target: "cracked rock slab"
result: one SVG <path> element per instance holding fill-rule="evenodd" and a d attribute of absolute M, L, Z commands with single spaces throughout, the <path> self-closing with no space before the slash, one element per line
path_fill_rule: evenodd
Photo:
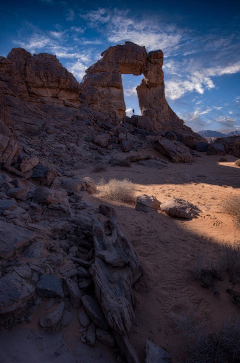
<path fill-rule="evenodd" d="M 169 354 L 163 349 L 154 344 L 152 341 L 147 340 L 146 347 L 146 358 L 145 363 L 170 363 L 172 362 Z"/>
<path fill-rule="evenodd" d="M 40 279 L 37 284 L 36 289 L 37 294 L 44 297 L 50 297 L 48 298 L 57 297 L 64 297 L 64 292 L 62 282 L 60 279 L 52 275 L 42 275 Z"/>
<path fill-rule="evenodd" d="M 20 248 L 27 244 L 32 240 L 34 236 L 33 235 L 28 229 L 24 228 L 8 223 L 1 221 L 0 222 L 0 257 L 7 259 L 11 257 L 14 253 L 16 251 Z"/>
<path fill-rule="evenodd" d="M 24 306 L 28 299 L 32 297 L 35 289 L 33 285 L 29 284 L 14 271 L 14 272 L 8 274 L 3 277 L 0 281 L 0 314 L 10 313 Z"/>

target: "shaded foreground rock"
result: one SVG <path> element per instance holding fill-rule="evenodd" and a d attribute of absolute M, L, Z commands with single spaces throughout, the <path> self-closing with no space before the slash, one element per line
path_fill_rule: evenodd
<path fill-rule="evenodd" d="M 80 307 L 82 304 L 82 295 L 78 286 L 77 283 L 70 278 L 68 278 L 65 280 L 71 303 L 74 308 L 80 308 Z"/>
<path fill-rule="evenodd" d="M 0 279 L 0 314 L 4 314 L 12 312 L 20 308 L 24 308 L 28 300 L 32 297 L 35 290 L 34 286 L 28 283 L 22 278 L 15 272 L 10 273 L 6 275 Z"/>
<path fill-rule="evenodd" d="M 123 354 L 126 359 L 127 363 L 140 363 L 140 361 L 134 348 L 131 344 L 127 336 L 123 336 L 118 333 L 119 332 L 114 331 L 113 334 L 115 340 Z M 152 363 L 154 362 L 155 363 L 154 360 Z"/>
<path fill-rule="evenodd" d="M 224 145 L 223 145 L 219 143 L 212 143 L 214 144 L 209 144 L 207 152 L 207 155 L 226 155 L 226 153 Z"/>
<path fill-rule="evenodd" d="M 173 198 L 160 205 L 161 211 L 162 211 L 169 215 L 169 216 L 178 218 L 189 219 L 193 218 L 199 215 L 200 211 L 200 209 L 194 205 L 182 199 L 173 197 Z"/>
<path fill-rule="evenodd" d="M 114 339 L 112 335 L 108 332 L 98 328 L 96 330 L 96 336 L 98 341 L 110 347 L 114 347 Z"/>
<path fill-rule="evenodd" d="M 96 223 L 94 227 L 93 235 L 95 250 L 95 261 L 92 269 L 93 279 L 95 286 L 95 292 L 99 302 L 101 305 L 105 316 L 111 328 L 123 335 L 126 335 L 131 329 L 134 316 L 133 308 L 134 302 L 134 297 L 132 287 L 142 274 L 140 263 L 138 257 L 131 244 L 120 230 L 115 222 L 111 222 L 111 230 L 106 236 L 103 227 L 100 223 Z M 113 247 L 125 255 L 129 262 L 122 267 L 114 267 L 97 255 L 107 251 L 111 251 Z"/>
<path fill-rule="evenodd" d="M 92 346 L 95 344 L 96 338 L 96 331 L 95 324 L 92 322 L 89 326 L 87 330 L 86 336 L 86 340 L 89 345 Z"/>
<path fill-rule="evenodd" d="M 90 324 L 91 321 L 90 321 L 89 317 L 83 308 L 79 313 L 78 316 L 79 321 L 82 327 L 87 328 Z"/>
<path fill-rule="evenodd" d="M 186 163 L 191 162 L 193 161 L 193 157 L 190 153 L 190 149 L 181 143 L 182 142 L 169 140 L 165 138 L 161 138 L 154 141 L 154 148 L 160 152 L 163 155 L 169 158 L 172 162 L 177 163 Z"/>
<path fill-rule="evenodd" d="M 89 316 L 98 327 L 102 329 L 108 329 L 108 324 L 104 315 L 101 307 L 97 301 L 93 300 L 90 296 L 86 295 L 85 294 L 82 298 L 82 301 L 83 305 L 87 312 Z"/>
<path fill-rule="evenodd" d="M 62 283 L 60 279 L 52 275 L 42 275 L 36 286 L 36 293 L 41 296 L 52 298 L 53 297 L 59 297 L 63 298 L 64 297 L 64 293 Z"/>
<path fill-rule="evenodd" d="M 13 224 L 8 223 L 1 221 L 0 222 L 0 257 L 7 259 L 13 255 L 15 251 L 27 244 L 32 240 L 34 236 L 28 229 L 13 225 Z"/>
<path fill-rule="evenodd" d="M 217 143 L 223 146 L 227 154 L 233 155 L 234 156 L 240 158 L 240 136 L 234 136 L 230 137 L 222 138 L 217 138 L 215 141 L 215 143 Z"/>
<path fill-rule="evenodd" d="M 116 363 L 106 355 L 104 351 L 97 346 L 92 347 L 79 343 L 76 339 L 72 340 L 75 353 L 69 348 L 60 332 L 56 332 L 49 334 L 42 332 L 38 332 L 28 329 L 16 329 L 18 330 L 6 331 L 2 331 L 0 334 L 1 358 L 1 363 L 12 363 L 17 360 L 18 363 L 28 363 L 26 362 L 45 363 Z"/>
<path fill-rule="evenodd" d="M 170 355 L 163 349 L 154 344 L 152 341 L 147 340 L 146 347 L 146 358 L 145 363 L 172 363 Z"/>
<path fill-rule="evenodd" d="M 58 204 L 62 202 L 65 198 L 67 194 L 65 191 L 62 191 L 50 189 L 43 187 L 39 188 L 37 188 L 35 192 L 33 197 L 34 199 L 37 203 L 46 204 Z"/>
<path fill-rule="evenodd" d="M 44 318 L 40 318 L 40 326 L 44 328 L 58 329 L 57 328 L 57 327 L 61 321 L 63 316 L 64 308 L 65 304 L 64 301 L 62 301 L 53 312 L 49 314 L 45 317 Z"/>

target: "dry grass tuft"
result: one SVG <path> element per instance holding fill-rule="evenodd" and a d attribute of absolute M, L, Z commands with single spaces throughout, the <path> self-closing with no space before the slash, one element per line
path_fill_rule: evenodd
<path fill-rule="evenodd" d="M 235 218 L 237 228 L 240 229 L 240 196 L 232 196 L 225 200 L 223 207 L 224 211 L 225 212 L 231 215 Z"/>
<path fill-rule="evenodd" d="M 235 165 L 240 167 L 240 159 L 239 159 L 235 161 Z"/>
<path fill-rule="evenodd" d="M 219 263 L 221 266 L 222 270 L 224 270 L 228 272 L 229 276 L 229 281 L 233 283 L 233 285 L 240 283 L 240 242 L 236 242 L 236 243 L 232 245 L 226 244 L 224 245 L 223 250 L 221 255 L 221 259 Z"/>
<path fill-rule="evenodd" d="M 221 274 L 220 276 L 219 270 L 220 270 L 219 266 L 219 262 L 214 263 L 210 260 L 205 259 L 207 258 L 202 257 L 197 259 L 194 265 L 190 271 L 190 275 L 192 276 L 193 280 L 199 282 L 201 287 L 208 289 L 209 289 L 215 294 L 219 293 L 218 292 L 215 288 L 215 280 L 222 281 Z"/>
<path fill-rule="evenodd" d="M 236 363 L 240 362 L 240 320 L 238 319 L 237 321 L 233 322 L 226 320 L 223 323 L 221 328 L 219 332 L 212 334 L 204 333 L 206 334 L 200 334 L 196 338 L 193 344 L 192 343 L 188 350 L 189 352 L 189 357 L 185 363 Z"/>
<path fill-rule="evenodd" d="M 240 363 L 240 319 L 233 321 L 226 319 L 223 322 L 219 332 L 213 333 L 209 333 L 209 326 L 203 318 L 203 320 L 197 319 L 196 315 L 189 313 L 183 313 L 185 312 L 179 314 L 177 320 L 172 321 L 172 323 L 181 334 L 184 339 L 185 344 L 185 349 L 188 355 L 186 363 Z"/>
<path fill-rule="evenodd" d="M 106 171 L 107 169 L 106 165 L 104 164 L 99 164 L 95 166 L 94 165 L 93 172 L 95 172 L 96 173 Z"/>
<path fill-rule="evenodd" d="M 100 190 L 101 197 L 102 197 L 109 200 L 127 203 L 132 203 L 136 202 L 136 199 L 134 185 L 132 182 L 127 179 L 121 180 L 114 179 L 110 179 L 108 183 L 107 182 L 106 184 L 104 180 L 102 180 L 98 187 L 99 192 Z"/>

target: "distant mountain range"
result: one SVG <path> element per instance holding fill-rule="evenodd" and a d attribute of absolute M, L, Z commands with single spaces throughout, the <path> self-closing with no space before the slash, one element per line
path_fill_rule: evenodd
<path fill-rule="evenodd" d="M 206 130 L 202 130 L 204 131 L 200 131 L 197 133 L 203 137 L 222 137 L 237 136 L 239 135 L 240 137 L 240 130 L 236 131 L 233 131 L 229 133 L 223 133 L 218 131 Z"/>

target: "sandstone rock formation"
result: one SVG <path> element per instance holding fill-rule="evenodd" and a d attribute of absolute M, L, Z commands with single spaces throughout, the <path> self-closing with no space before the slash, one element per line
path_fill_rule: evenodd
<path fill-rule="evenodd" d="M 223 146 L 227 154 L 230 154 L 236 157 L 240 158 L 240 136 L 230 136 L 232 137 L 221 138 L 217 138 L 215 141 L 215 143 L 220 144 Z"/>
<path fill-rule="evenodd" d="M 169 106 L 165 98 L 164 79 L 162 67 L 163 65 L 163 52 L 159 50 L 147 53 L 145 48 L 137 45 L 131 42 L 127 42 L 123 45 L 118 45 L 109 48 L 101 54 L 102 58 L 89 68 L 87 70 L 82 82 L 82 96 L 86 98 L 87 102 L 94 110 L 109 118 L 117 120 L 121 120 L 125 114 L 126 109 L 124 100 L 123 89 L 121 74 L 145 75 L 141 83 L 137 88 L 137 92 L 139 100 L 139 105 L 142 112 L 143 116 L 148 116 L 154 125 L 154 129 L 160 131 L 168 131 L 177 129 L 190 134 L 194 134 L 172 110 Z"/>

